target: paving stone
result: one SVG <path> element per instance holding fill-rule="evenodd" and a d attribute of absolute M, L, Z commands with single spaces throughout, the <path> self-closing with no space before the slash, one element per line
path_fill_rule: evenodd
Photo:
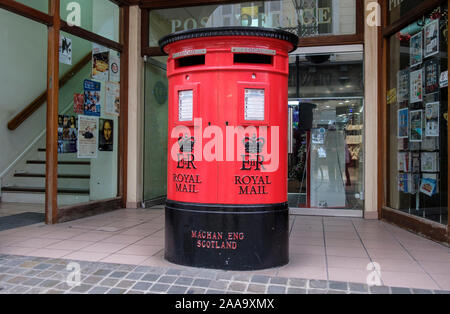
<path fill-rule="evenodd" d="M 282 286 L 278 286 L 270 285 L 269 287 L 268 285 L 267 293 L 270 294 L 285 294 L 286 290 L 286 287 Z"/>
<path fill-rule="evenodd" d="M 119 279 L 111 278 L 107 278 L 103 280 L 98 284 L 101 286 L 113 287 L 114 286 L 119 282 Z"/>
<path fill-rule="evenodd" d="M 111 288 L 106 287 L 102 287 L 97 286 L 93 287 L 90 291 L 89 289 L 88 294 L 104 294 Z"/>
<path fill-rule="evenodd" d="M 94 286 L 90 285 L 82 284 L 82 285 L 75 287 L 70 290 L 71 294 L 72 292 L 79 293 L 86 293 Z"/>
<path fill-rule="evenodd" d="M 177 269 L 169 269 L 168 271 L 167 269 L 166 275 L 173 275 L 178 276 L 180 275 L 182 271 Z"/>
<path fill-rule="evenodd" d="M 128 293 L 126 294 L 144 294 L 144 292 L 142 291 L 134 290 L 130 290 L 126 292 Z"/>
<path fill-rule="evenodd" d="M 61 290 L 58 290 L 52 289 L 47 291 L 46 290 L 46 294 L 52 295 L 63 294 L 64 294 L 65 291 Z"/>
<path fill-rule="evenodd" d="M 100 276 L 105 276 L 111 273 L 111 270 L 105 269 L 101 269 L 97 270 L 97 271 L 93 273 L 93 275 Z"/>
<path fill-rule="evenodd" d="M 206 289 L 201 288 L 197 288 L 193 287 L 194 288 L 189 288 L 187 292 L 185 293 L 188 294 L 205 294 L 206 290 Z"/>
<path fill-rule="evenodd" d="M 208 288 L 211 282 L 211 280 L 207 279 L 195 279 L 193 283 L 192 282 L 192 286 L 199 287 Z"/>
<path fill-rule="evenodd" d="M 206 294 L 219 295 L 227 293 L 223 290 L 209 289 L 204 293 Z"/>
<path fill-rule="evenodd" d="M 323 280 L 310 280 L 309 283 L 309 288 L 316 289 L 327 289 L 328 287 L 328 282 Z"/>
<path fill-rule="evenodd" d="M 348 284 L 345 282 L 330 281 L 329 284 L 329 289 L 334 290 L 347 291 L 348 289 Z"/>
<path fill-rule="evenodd" d="M 347 294 L 347 292 L 342 290 L 331 290 L 333 289 L 329 290 L 328 289 L 327 294 Z"/>
<path fill-rule="evenodd" d="M 232 279 L 233 281 L 244 282 L 249 282 L 251 278 L 251 276 L 246 274 L 240 274 L 238 275 L 234 275 Z"/>
<path fill-rule="evenodd" d="M 174 284 L 187 286 L 191 286 L 194 280 L 194 278 L 186 277 L 181 277 L 177 278 L 177 279 Z"/>
<path fill-rule="evenodd" d="M 169 294 L 183 294 L 187 292 L 188 287 L 178 286 L 171 286 L 167 292 Z"/>
<path fill-rule="evenodd" d="M 31 289 L 26 292 L 26 294 L 43 294 L 45 293 L 47 289 L 46 288 L 38 287 L 32 287 Z"/>
<path fill-rule="evenodd" d="M 35 276 L 41 272 L 37 270 L 29 270 L 31 271 L 27 271 L 23 273 L 23 275 L 32 277 Z"/>
<path fill-rule="evenodd" d="M 125 277 L 128 273 L 129 272 L 119 271 L 116 271 L 112 272 L 109 276 L 109 278 L 121 278 Z"/>
<path fill-rule="evenodd" d="M 53 280 L 46 280 L 39 285 L 40 287 L 51 288 L 59 284 L 60 282 L 61 281 Z"/>
<path fill-rule="evenodd" d="M 247 291 L 253 293 L 257 293 L 262 294 L 266 292 L 266 287 L 265 285 L 257 284 L 252 284 L 252 283 L 248 285 Z"/>
<path fill-rule="evenodd" d="M 364 284 L 356 283 L 349 283 L 349 290 L 352 292 L 365 292 L 365 293 L 369 292 L 369 288 L 368 285 Z"/>
<path fill-rule="evenodd" d="M 118 295 L 121 294 L 125 294 L 126 290 L 127 289 L 113 288 L 111 289 L 106 293 L 109 294 L 114 294 Z"/>
<path fill-rule="evenodd" d="M 137 281 L 127 280 L 123 280 L 119 282 L 116 286 L 118 288 L 128 289 L 129 288 L 133 286 L 136 282 Z"/>
<path fill-rule="evenodd" d="M 287 278 L 279 277 L 271 277 L 270 282 L 270 284 L 281 285 L 287 285 L 288 280 Z"/>
<path fill-rule="evenodd" d="M 196 277 L 204 279 L 211 279 L 209 280 L 215 279 L 217 275 L 216 274 L 215 272 L 209 271 L 200 271 L 197 275 Z"/>
<path fill-rule="evenodd" d="M 152 267 L 146 266 L 140 266 L 136 267 L 133 271 L 135 273 L 145 273 L 150 272 L 151 268 Z"/>
<path fill-rule="evenodd" d="M 169 289 L 170 285 L 167 284 L 155 283 L 150 289 L 151 292 L 165 292 Z"/>
<path fill-rule="evenodd" d="M 327 292 L 327 290 L 319 289 L 309 289 L 308 292 L 308 294 L 326 294 Z"/>
<path fill-rule="evenodd" d="M 33 268 L 33 269 L 38 270 L 44 270 L 49 268 L 53 266 L 52 265 L 47 263 L 42 263 L 34 267 Z"/>
<path fill-rule="evenodd" d="M 414 295 L 415 294 L 423 294 L 421 295 L 428 294 L 433 294 L 433 291 L 429 290 L 421 289 L 412 289 Z"/>
<path fill-rule="evenodd" d="M 440 294 L 449 295 L 450 293 L 450 291 L 442 290 L 435 290 L 434 293 L 436 294 Z"/>
<path fill-rule="evenodd" d="M 231 282 L 229 285 L 228 290 L 235 292 L 244 291 L 246 290 L 247 286 L 247 284 L 245 283 L 235 282 Z"/>
<path fill-rule="evenodd" d="M 144 281 L 154 282 L 158 280 L 160 276 L 161 275 L 155 274 L 147 274 L 139 280 Z"/>
<path fill-rule="evenodd" d="M 254 283 L 260 283 L 265 284 L 269 283 L 271 277 L 270 276 L 260 275 L 253 275 L 251 279 L 251 282 Z"/>
<path fill-rule="evenodd" d="M 222 290 L 226 290 L 229 284 L 229 282 L 228 281 L 220 280 L 214 280 L 216 281 L 211 281 L 209 288 L 213 289 Z"/>
<path fill-rule="evenodd" d="M 44 281 L 44 279 L 36 278 L 32 278 L 22 283 L 22 284 L 26 286 L 36 286 L 40 284 L 40 283 Z"/>
<path fill-rule="evenodd" d="M 407 288 L 391 287 L 391 290 L 392 294 L 411 294 L 411 290 Z"/>
<path fill-rule="evenodd" d="M 374 286 L 370 287 L 370 292 L 373 294 L 390 294 L 390 292 L 389 287 L 383 286 Z"/>
<path fill-rule="evenodd" d="M 14 277 L 10 278 L 12 279 L 7 280 L 8 283 L 13 284 L 20 284 L 32 278 L 28 277 L 20 276 L 16 276 Z"/>
<path fill-rule="evenodd" d="M 58 265 L 60 264 L 56 265 L 55 265 L 48 269 L 51 271 L 61 271 L 66 270 L 66 267 L 63 265 Z"/>
<path fill-rule="evenodd" d="M 127 273 L 132 271 L 137 267 L 134 265 L 121 265 L 118 269 L 122 271 L 126 271 Z"/>
<path fill-rule="evenodd" d="M 133 272 L 129 274 L 126 277 L 126 279 L 135 280 L 140 280 L 144 275 L 144 273 L 137 273 Z"/>
<path fill-rule="evenodd" d="M 308 281 L 305 279 L 291 278 L 288 280 L 288 284 L 293 287 L 300 288 L 306 288 L 307 284 Z"/>
<path fill-rule="evenodd" d="M 43 278 L 44 278 L 44 279 L 53 277 L 53 276 L 58 273 L 57 272 L 51 271 L 44 271 L 36 275 L 36 277 Z"/>
<path fill-rule="evenodd" d="M 175 282 L 177 278 L 176 276 L 162 276 L 158 279 L 158 283 L 162 283 L 171 284 Z"/>
<path fill-rule="evenodd" d="M 153 283 L 149 282 L 138 282 L 133 286 L 132 290 L 146 291 L 147 290 L 151 287 Z"/>
<path fill-rule="evenodd" d="M 88 277 L 83 280 L 83 283 L 88 284 L 96 284 L 100 282 L 102 279 L 103 281 L 103 277 L 99 276 L 95 276 L 93 275 Z"/>
<path fill-rule="evenodd" d="M 216 280 L 231 280 L 233 276 L 233 274 L 231 273 L 221 272 L 216 275 Z"/>
<path fill-rule="evenodd" d="M 21 286 L 15 286 L 11 288 L 7 291 L 10 294 L 22 294 L 31 289 L 29 288 L 31 287 Z"/>
<path fill-rule="evenodd" d="M 288 288 L 287 293 L 288 294 L 307 294 L 307 290 L 306 289 L 298 288 Z"/>

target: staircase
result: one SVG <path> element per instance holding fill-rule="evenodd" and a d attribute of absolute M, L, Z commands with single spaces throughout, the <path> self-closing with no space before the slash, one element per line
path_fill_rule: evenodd
<path fill-rule="evenodd" d="M 2 181 L 1 190 L 1 202 L 27 203 L 45 204 L 45 160 L 46 148 L 36 148 L 30 150 L 23 160 L 18 163 Z M 58 205 L 69 205 L 83 203 L 89 201 L 90 187 L 90 161 L 78 160 L 76 154 L 58 154 Z"/>

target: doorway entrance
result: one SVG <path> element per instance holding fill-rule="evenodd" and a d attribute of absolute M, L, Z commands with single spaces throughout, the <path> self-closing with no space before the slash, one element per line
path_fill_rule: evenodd
<path fill-rule="evenodd" d="M 289 110 L 289 148 L 288 199 L 291 212 L 295 214 L 331 216 L 362 217 L 364 205 L 364 108 L 363 59 L 362 51 L 351 47 L 319 48 L 306 51 L 300 49 L 291 56 L 291 72 Z"/>

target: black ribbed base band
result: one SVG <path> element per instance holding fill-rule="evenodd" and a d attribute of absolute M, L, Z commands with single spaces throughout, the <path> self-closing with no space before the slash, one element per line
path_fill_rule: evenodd
<path fill-rule="evenodd" d="M 287 203 L 268 205 L 214 205 L 181 203 L 168 200 L 166 204 L 165 225 L 165 257 L 169 262 L 186 266 L 227 270 L 258 270 L 272 268 L 286 265 L 289 261 L 289 212 Z"/>

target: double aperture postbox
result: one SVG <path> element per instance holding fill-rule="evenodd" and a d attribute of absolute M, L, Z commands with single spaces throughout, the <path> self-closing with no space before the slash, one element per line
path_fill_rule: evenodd
<path fill-rule="evenodd" d="M 160 47 L 168 54 L 169 104 L 168 178 L 166 213 L 165 259 L 173 263 L 191 266 L 232 270 L 254 270 L 280 266 L 289 263 L 288 236 L 289 217 L 287 201 L 287 156 L 288 78 L 289 70 L 288 53 L 297 47 L 298 36 L 279 30 L 256 28 L 234 27 L 230 28 L 210 28 L 174 33 L 160 40 Z"/>

